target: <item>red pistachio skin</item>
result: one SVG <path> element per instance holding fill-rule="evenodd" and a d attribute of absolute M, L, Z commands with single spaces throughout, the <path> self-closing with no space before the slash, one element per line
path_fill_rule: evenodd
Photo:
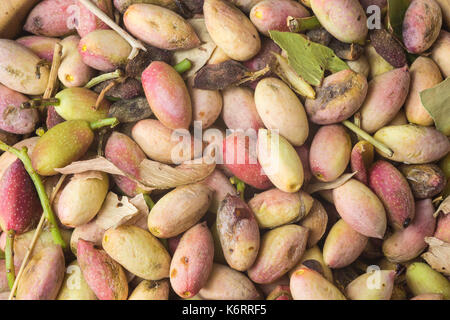
<path fill-rule="evenodd" d="M 204 222 L 193 227 L 184 233 L 172 258 L 170 269 L 170 281 L 173 289 L 181 298 L 190 298 L 196 295 L 206 283 L 213 266 L 214 250 L 214 244 L 212 236 L 205 222 Z"/>
<path fill-rule="evenodd" d="M 105 157 L 113 163 L 120 169 L 134 177 L 139 178 L 139 165 L 146 157 L 144 153 L 138 145 L 130 138 L 126 135 L 118 132 L 113 132 L 111 136 L 108 139 L 105 148 Z M 126 177 L 122 176 L 114 175 L 113 178 L 119 188 L 127 195 L 133 197 L 142 192 L 138 189 L 137 183 Z"/>
<path fill-rule="evenodd" d="M 241 132 L 235 132 L 227 137 L 223 142 L 223 160 L 225 167 L 241 180 L 250 185 L 258 189 L 264 190 L 270 188 L 272 184 L 266 174 L 265 175 L 261 166 L 257 160 L 255 149 L 256 149 L 256 139 L 249 136 L 245 136 L 245 134 Z"/>
<path fill-rule="evenodd" d="M 116 262 L 103 250 L 95 249 L 93 243 L 80 239 L 79 238 L 77 250 L 77 256 L 80 267 L 84 277 L 89 286 L 93 291 L 99 300 L 126 300 L 128 296 L 128 284 L 126 276 L 121 266 Z"/>
<path fill-rule="evenodd" d="M 369 174 L 369 186 L 377 195 L 383 203 L 386 210 L 388 220 L 391 226 L 396 229 L 402 229 L 408 226 L 410 222 L 414 219 L 415 207 L 413 194 L 408 183 L 400 171 L 396 169 L 393 165 L 388 162 L 383 160 L 379 160 L 371 167 Z"/>
<path fill-rule="evenodd" d="M 39 199 L 33 183 L 22 162 L 18 159 L 12 163 L 4 173 L 0 181 L 0 225 L 3 231 L 12 230 L 19 234 L 29 230 L 33 227 L 39 218 L 42 211 Z"/>
<path fill-rule="evenodd" d="M 184 81 L 174 68 L 162 61 L 154 61 L 146 68 L 142 74 L 142 83 L 146 97 L 156 117 L 167 127 L 171 129 L 177 129 L 181 128 L 188 129 L 191 123 L 192 117 L 192 107 L 189 93 Z"/>

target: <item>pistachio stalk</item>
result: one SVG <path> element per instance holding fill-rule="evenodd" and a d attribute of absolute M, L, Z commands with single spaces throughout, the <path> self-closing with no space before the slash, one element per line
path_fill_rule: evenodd
<path fill-rule="evenodd" d="M 392 157 L 393 153 L 393 151 L 387 147 L 387 146 L 375 139 L 374 138 L 351 122 L 347 120 L 346 120 L 342 122 L 342 124 L 368 142 L 372 144 L 372 145 L 386 154 L 390 157 Z"/>
<path fill-rule="evenodd" d="M 354 124 L 359 128 L 361 128 L 361 114 L 360 112 L 356 112 L 354 116 Z M 357 137 L 359 141 L 363 140 L 358 134 Z"/>
<path fill-rule="evenodd" d="M 45 131 L 45 129 L 41 127 L 40 126 L 37 130 L 36 128 L 35 134 L 36 132 L 36 135 L 40 137 L 44 135 Z"/>
<path fill-rule="evenodd" d="M 107 118 L 95 121 L 90 123 L 90 127 L 93 131 L 94 130 L 104 127 L 109 126 L 112 128 L 118 125 L 119 123 L 119 121 L 114 117 L 110 118 Z"/>
<path fill-rule="evenodd" d="M 150 211 L 154 206 L 155 204 L 154 202 L 148 194 L 143 194 L 144 199 Z"/>
<path fill-rule="evenodd" d="M 118 69 L 113 72 L 102 74 L 98 76 L 91 79 L 84 87 L 88 89 L 89 89 L 105 81 L 106 81 L 119 78 L 119 77 L 123 76 L 123 72 L 119 69 Z"/>
<path fill-rule="evenodd" d="M 319 28 L 321 25 L 319 21 L 315 16 L 303 18 L 295 18 L 291 16 L 288 16 L 287 21 L 287 25 L 290 31 L 292 32 L 299 33 L 305 31 Z"/>
<path fill-rule="evenodd" d="M 235 176 L 234 176 L 230 178 L 230 182 L 234 185 L 236 186 L 237 191 L 239 194 L 242 200 L 244 200 L 244 194 L 246 185 L 245 184 L 242 180 L 239 179 Z"/>
<path fill-rule="evenodd" d="M 50 230 L 55 244 L 60 245 L 64 248 L 67 246 L 63 239 L 59 230 L 57 221 L 54 214 L 47 195 L 44 186 L 40 177 L 36 172 L 32 166 L 31 160 L 27 153 L 28 151 L 26 147 L 24 147 L 20 150 L 17 149 L 6 144 L 2 141 L 0 141 L 0 150 L 7 151 L 13 154 L 22 161 L 25 168 L 33 182 L 35 186 L 43 209 L 43 213 L 48 221 L 50 225 Z"/>
<path fill-rule="evenodd" d="M 192 64 L 190 60 L 186 59 L 183 60 L 174 66 L 174 68 L 177 72 L 181 74 L 191 69 L 192 68 Z"/>
<path fill-rule="evenodd" d="M 33 237 L 29 246 L 16 278 L 13 286 L 11 290 L 9 295 L 8 300 L 12 300 L 15 294 L 16 288 L 17 290 L 18 283 L 24 271 L 26 265 L 41 233 L 43 225 L 45 221 L 45 215 L 43 214 L 34 233 Z M 50 205 L 52 205 L 57 193 L 62 185 L 67 175 L 61 175 L 58 182 L 53 190 L 50 200 Z"/>
<path fill-rule="evenodd" d="M 128 33 L 123 29 L 113 20 L 105 13 L 89 0 L 79 0 L 86 8 L 116 32 L 129 43 L 132 48 L 132 50 L 128 58 L 130 60 L 137 56 L 139 50 L 147 51 L 144 45 L 139 41 L 135 39 Z"/>
<path fill-rule="evenodd" d="M 59 106 L 60 104 L 60 99 L 56 98 L 36 98 L 25 102 L 21 104 L 21 108 L 23 109 L 36 108 L 40 108 L 50 106 Z"/>
<path fill-rule="evenodd" d="M 5 251 L 6 274 L 6 275 L 8 283 L 10 290 L 13 286 L 15 281 L 15 273 L 14 258 L 13 249 L 14 243 L 15 231 L 11 229 L 12 230 L 8 230 L 6 238 Z"/>

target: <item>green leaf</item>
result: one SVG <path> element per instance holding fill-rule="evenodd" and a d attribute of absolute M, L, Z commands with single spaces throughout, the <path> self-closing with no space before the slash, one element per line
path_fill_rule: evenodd
<path fill-rule="evenodd" d="M 329 70 L 333 73 L 341 71 L 349 68 L 347 64 L 336 56 L 330 48 L 311 41 L 307 39 L 302 35 L 296 33 L 273 31 L 269 31 L 271 38 L 283 49 L 287 52 L 289 64 L 305 81 L 312 85 L 319 86 L 322 82 L 325 70 Z"/>
<path fill-rule="evenodd" d="M 402 40 L 402 36 L 403 22 L 405 14 L 412 0 L 388 0 L 387 28 L 389 32 L 393 34 L 400 40 Z"/>
<path fill-rule="evenodd" d="M 450 77 L 446 77 L 448 78 L 442 82 L 434 87 L 420 92 L 421 101 L 423 105 L 430 115 L 434 120 L 437 129 L 443 133 L 447 136 L 450 136 Z"/>

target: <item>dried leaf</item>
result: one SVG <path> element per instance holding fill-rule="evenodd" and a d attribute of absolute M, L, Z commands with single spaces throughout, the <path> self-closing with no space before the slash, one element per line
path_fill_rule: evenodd
<path fill-rule="evenodd" d="M 429 246 L 428 251 L 421 256 L 431 267 L 437 271 L 442 273 L 447 276 L 450 276 L 450 244 L 433 237 L 426 237 L 425 241 Z"/>
<path fill-rule="evenodd" d="M 249 72 L 247 68 L 239 62 L 232 60 L 228 60 L 217 64 L 209 64 L 203 67 L 199 70 L 195 76 L 194 81 L 194 88 L 206 90 L 220 90 L 224 89 L 229 86 L 237 83 L 243 79 Z"/>
<path fill-rule="evenodd" d="M 110 228 L 115 228 L 127 222 L 133 218 L 140 213 L 140 212 L 134 205 L 130 203 L 128 198 L 125 196 L 123 196 L 120 201 L 118 197 L 114 192 L 109 192 L 95 220 L 95 223 L 104 230 L 108 230 Z"/>
<path fill-rule="evenodd" d="M 450 196 L 447 196 L 443 202 L 440 205 L 434 214 L 434 217 L 437 217 L 441 211 L 443 214 L 447 214 L 450 213 Z"/>
<path fill-rule="evenodd" d="M 92 170 L 88 171 L 81 173 L 74 174 L 71 180 L 81 180 L 94 179 L 103 180 L 103 175 L 98 171 L 97 171 Z"/>
<path fill-rule="evenodd" d="M 325 69 L 335 73 L 349 68 L 347 64 L 336 56 L 334 52 L 329 48 L 320 44 L 311 41 L 302 35 L 289 32 L 269 31 L 271 37 L 281 48 L 287 52 L 289 63 L 296 72 L 307 82 L 312 85 L 319 86 L 323 81 Z"/>
<path fill-rule="evenodd" d="M 139 227 L 146 230 L 148 229 L 148 219 L 149 209 L 145 200 L 143 194 L 138 194 L 138 195 L 131 199 L 129 199 L 129 202 L 136 207 L 139 211 L 139 213 L 134 217 L 127 222 L 127 224 L 131 224 Z"/>
<path fill-rule="evenodd" d="M 339 178 L 333 181 L 329 182 L 321 182 L 310 184 L 307 186 L 305 192 L 309 193 L 310 194 L 323 190 L 329 190 L 334 189 L 342 185 L 353 177 L 357 172 L 356 170 L 355 172 L 351 173 L 342 174 Z"/>
<path fill-rule="evenodd" d="M 403 22 L 405 14 L 410 4 L 411 0 L 388 0 L 388 4 L 387 25 L 388 31 L 394 35 L 400 40 L 402 39 Z"/>
<path fill-rule="evenodd" d="M 143 184 L 135 178 L 127 174 L 118 168 L 110 161 L 103 157 L 96 157 L 96 158 L 85 160 L 73 162 L 69 165 L 63 168 L 54 169 L 58 172 L 65 174 L 78 174 L 93 170 L 98 171 L 104 172 L 109 174 L 125 176 L 132 180 L 136 182 L 143 191 L 151 191 L 155 188 L 151 188 Z"/>
<path fill-rule="evenodd" d="M 423 105 L 433 119 L 435 123 L 437 129 L 447 136 L 450 136 L 450 76 L 448 78 L 434 87 L 420 92 L 421 101 Z"/>
<path fill-rule="evenodd" d="M 209 164 L 202 159 L 191 162 L 184 163 L 176 167 L 172 167 L 168 165 L 146 159 L 141 162 L 139 171 L 140 177 L 140 181 L 147 186 L 156 188 L 157 189 L 166 189 L 173 188 L 184 185 L 199 182 L 203 180 L 213 172 L 215 168 L 215 163 Z"/>
<path fill-rule="evenodd" d="M 187 21 L 191 24 L 202 43 L 201 45 L 195 48 L 186 50 L 179 50 L 175 52 L 173 57 L 176 64 L 186 59 L 190 60 L 193 66 L 189 71 L 182 75 L 187 78 L 194 75 L 197 71 L 205 65 L 211 56 L 216 47 L 216 45 L 211 38 L 206 28 L 205 21 L 202 17 L 201 19 L 191 19 Z"/>
<path fill-rule="evenodd" d="M 152 160 L 144 159 L 140 165 L 139 174 L 140 180 L 124 172 L 118 168 L 110 161 L 103 157 L 97 157 L 93 159 L 74 162 L 63 168 L 54 169 L 62 174 L 77 174 L 92 170 L 95 170 L 111 174 L 124 176 L 136 182 L 143 191 L 151 191 L 155 189 L 165 189 L 174 188 L 179 186 L 198 182 L 204 179 L 211 174 L 215 167 L 215 163 L 209 164 L 202 159 L 198 159 L 194 161 L 184 163 L 177 167 L 173 167 Z"/>

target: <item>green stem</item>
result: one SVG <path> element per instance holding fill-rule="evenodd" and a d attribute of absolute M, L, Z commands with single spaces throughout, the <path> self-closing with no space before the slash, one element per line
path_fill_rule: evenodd
<path fill-rule="evenodd" d="M 191 61 L 187 59 L 185 59 L 183 60 L 174 66 L 174 68 L 177 72 L 181 74 L 191 69 L 192 65 Z"/>
<path fill-rule="evenodd" d="M 154 206 L 155 204 L 154 202 L 148 194 L 143 194 L 144 199 L 150 211 Z"/>
<path fill-rule="evenodd" d="M 8 285 L 11 290 L 13 286 L 15 281 L 15 275 L 14 256 L 13 251 L 14 241 L 15 231 L 11 229 L 12 230 L 8 230 L 6 238 L 5 251 L 6 276 L 7 277 Z"/>
<path fill-rule="evenodd" d="M 2 141 L 0 141 L 0 150 L 7 151 L 13 154 L 19 158 L 22 162 L 26 170 L 30 176 L 35 186 L 43 209 L 43 213 L 45 216 L 50 226 L 50 229 L 54 243 L 61 245 L 63 249 L 67 246 L 63 239 L 59 230 L 57 221 L 54 214 L 51 206 L 44 186 L 40 177 L 36 172 L 32 166 L 31 160 L 27 152 L 28 151 L 26 147 L 22 147 L 21 151 L 6 144 Z"/>
<path fill-rule="evenodd" d="M 112 118 L 107 118 L 95 121 L 90 123 L 90 127 L 93 131 L 94 130 L 104 127 L 109 126 L 112 128 L 118 125 L 119 123 L 118 119 L 114 117 Z"/>
<path fill-rule="evenodd" d="M 318 19 L 314 16 L 310 17 L 304 18 L 298 18 L 288 17 L 287 22 L 288 27 L 291 32 L 293 32 L 297 33 L 318 28 L 322 26 L 321 25 Z"/>
<path fill-rule="evenodd" d="M 245 184 L 243 181 L 234 176 L 230 178 L 230 182 L 234 185 L 236 186 L 237 191 L 239 194 L 242 200 L 244 200 L 244 194 L 246 185 Z"/>
<path fill-rule="evenodd" d="M 388 155 L 388 157 L 392 157 L 393 153 L 393 151 L 387 147 L 387 146 L 375 139 L 374 138 L 351 122 L 347 120 L 346 120 L 342 122 L 342 124 L 352 131 L 358 135 L 363 139 L 367 141 L 384 153 Z"/>
<path fill-rule="evenodd" d="M 105 81 L 106 81 L 118 78 L 122 76 L 123 76 L 123 72 L 119 69 L 116 70 L 116 71 L 109 73 L 102 74 L 98 76 L 91 79 L 84 87 L 89 89 Z"/>
<path fill-rule="evenodd" d="M 21 109 L 37 108 L 49 106 L 59 106 L 60 104 L 60 99 L 56 98 L 47 98 L 49 99 L 41 98 L 37 98 L 28 101 L 21 104 Z"/>

